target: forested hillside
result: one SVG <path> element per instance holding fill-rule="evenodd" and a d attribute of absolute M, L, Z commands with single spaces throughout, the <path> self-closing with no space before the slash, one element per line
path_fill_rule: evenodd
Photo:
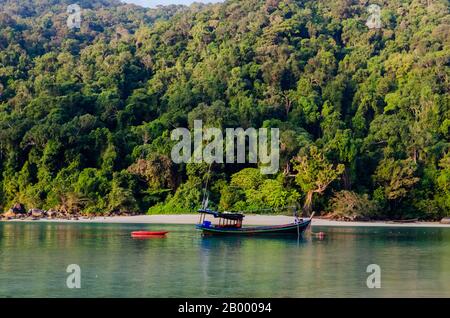
<path fill-rule="evenodd" d="M 434 219 L 450 214 L 450 18 L 448 0 L 382 0 L 370 2 L 362 0 L 229 0 L 222 4 L 165 7 L 147 9 L 110 0 L 76 1 L 83 8 L 81 29 L 69 29 L 66 24 L 68 0 L 0 0 L 0 199 L 3 210 L 18 202 L 31 207 L 65 211 L 104 214 L 114 212 L 169 213 L 190 212 L 200 205 L 204 183 L 209 179 L 210 202 L 221 209 L 232 210 L 278 209 L 283 206 L 306 203 L 305 208 L 351 218 L 415 218 Z M 197 164 L 177 165 L 172 162 L 170 133 L 174 127 L 192 127 L 193 119 L 202 119 L 207 127 L 278 127 L 281 133 L 281 171 L 276 175 L 261 175 L 256 165 L 218 164 Z M 380 4 L 382 26 L 379 30 L 366 27 L 369 3 Z"/>

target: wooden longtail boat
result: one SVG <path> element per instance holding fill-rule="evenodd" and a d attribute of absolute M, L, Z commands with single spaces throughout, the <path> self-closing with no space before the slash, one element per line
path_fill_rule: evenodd
<path fill-rule="evenodd" d="M 302 235 L 311 223 L 311 218 L 304 219 L 295 218 L 295 222 L 293 223 L 282 225 L 264 226 L 242 227 L 242 222 L 245 216 L 240 213 L 219 212 L 207 209 L 201 209 L 197 211 L 201 214 L 199 224 L 197 224 L 197 229 L 202 230 L 204 234 L 209 234 L 242 235 L 279 234 L 297 235 L 298 236 Z M 206 220 L 206 216 L 212 216 L 216 219 L 218 219 L 218 224 L 214 224 L 210 221 Z"/>

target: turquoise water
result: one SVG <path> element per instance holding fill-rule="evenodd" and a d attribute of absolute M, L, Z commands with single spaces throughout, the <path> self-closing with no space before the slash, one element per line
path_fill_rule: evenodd
<path fill-rule="evenodd" d="M 0 222 L 0 297 L 443 297 L 450 297 L 450 228 L 336 228 L 314 227 L 313 232 L 324 231 L 327 235 L 323 241 L 309 236 L 298 242 L 296 238 L 229 237 L 213 237 L 205 238 L 190 225 L 163 225 L 43 223 Z M 137 240 L 130 238 L 130 232 L 139 229 L 170 230 L 166 239 Z M 81 269 L 81 289 L 69 289 L 66 285 L 67 274 L 66 269 L 69 264 L 78 264 Z M 368 264 L 378 264 L 381 270 L 381 289 L 369 289 L 365 283 L 369 275 L 366 271 Z"/>

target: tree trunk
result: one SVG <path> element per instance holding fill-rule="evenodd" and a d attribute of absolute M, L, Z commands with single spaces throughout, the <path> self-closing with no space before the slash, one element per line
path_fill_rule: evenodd
<path fill-rule="evenodd" d="M 351 183 L 349 169 L 346 167 L 343 174 L 342 179 L 343 179 L 344 189 L 346 190 L 350 190 L 351 188 Z"/>
<path fill-rule="evenodd" d="M 311 189 L 309 192 L 308 190 L 303 208 L 303 212 L 307 214 L 305 215 L 310 215 L 312 211 L 312 205 L 313 193 L 314 193 Z"/>

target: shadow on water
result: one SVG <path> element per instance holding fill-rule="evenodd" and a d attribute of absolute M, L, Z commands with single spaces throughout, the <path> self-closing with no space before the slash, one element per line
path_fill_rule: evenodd
<path fill-rule="evenodd" d="M 250 244 L 254 243 L 263 245 L 266 244 L 282 244 L 285 246 L 299 246 L 307 243 L 311 241 L 311 238 L 307 236 L 298 237 L 290 235 L 286 235 L 282 236 L 278 235 L 248 236 L 213 236 L 215 235 L 208 236 L 202 235 L 202 248 L 224 248 L 228 247 L 233 248 L 238 248 L 246 244 Z"/>

